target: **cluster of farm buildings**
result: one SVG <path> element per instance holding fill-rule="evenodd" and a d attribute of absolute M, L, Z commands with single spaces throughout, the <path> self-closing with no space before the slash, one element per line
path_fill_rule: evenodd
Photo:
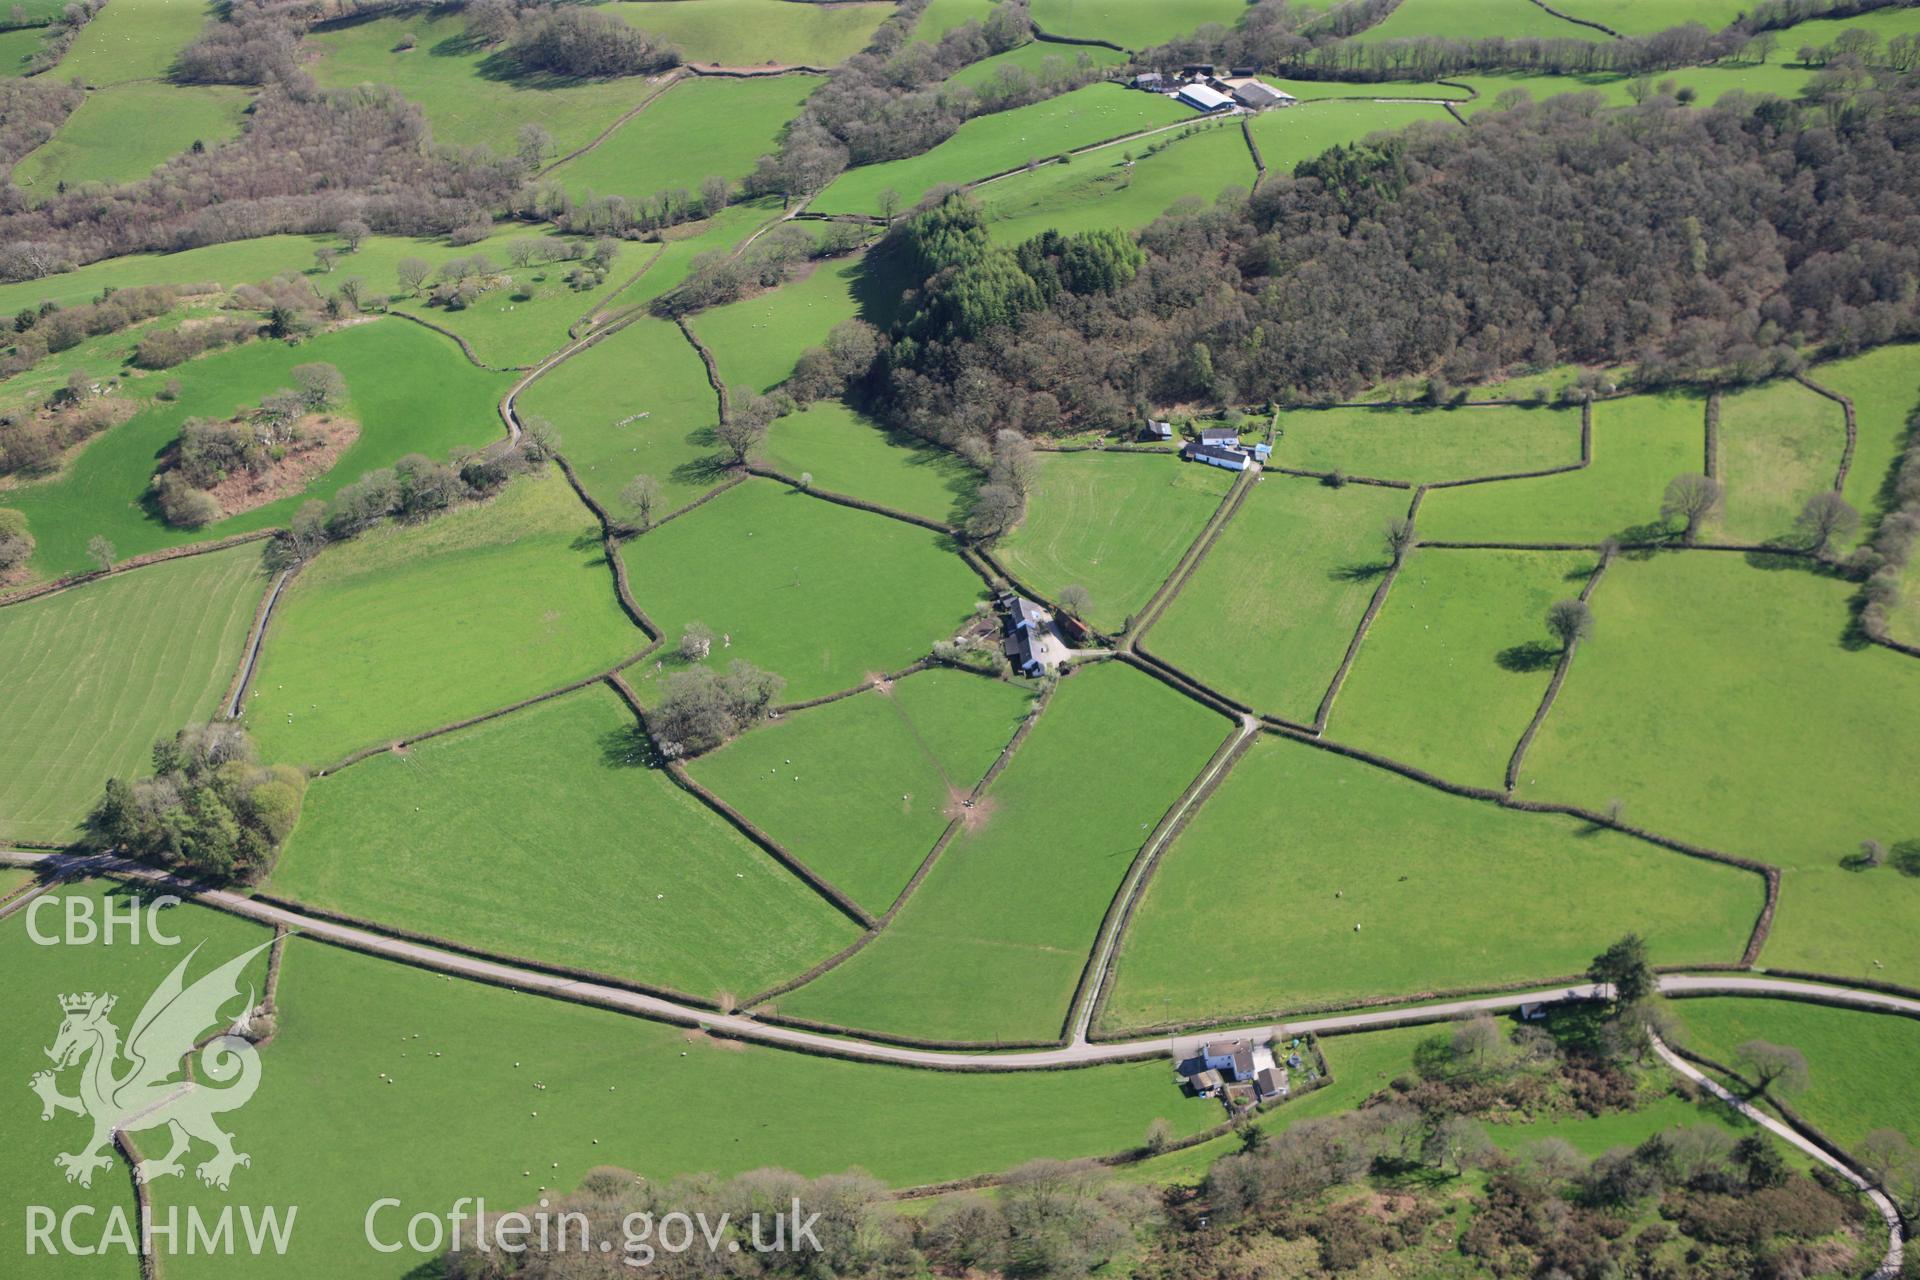
<path fill-rule="evenodd" d="M 1189 64 L 1176 75 L 1159 71 L 1148 71 L 1135 76 L 1129 83 L 1131 88 L 1166 95 L 1200 112 L 1209 113 L 1236 109 L 1254 111 L 1294 105 L 1296 98 L 1259 79 L 1254 68 L 1232 68 L 1222 75 L 1214 64 Z"/>
<path fill-rule="evenodd" d="M 1241 472 L 1267 460 L 1271 453 L 1271 445 L 1265 442 L 1243 443 L 1237 431 L 1226 427 L 1206 427 L 1201 429 L 1182 447 L 1181 456 L 1186 460 Z M 1170 443 L 1176 436 L 1171 422 L 1149 418 L 1142 432 L 1142 439 Z"/>
<path fill-rule="evenodd" d="M 1289 1071 L 1302 1065 L 1300 1052 L 1291 1052 L 1284 1063 L 1277 1060 L 1272 1046 L 1245 1039 L 1217 1039 L 1200 1044 L 1194 1056 L 1178 1063 L 1175 1080 L 1197 1096 L 1218 1099 L 1232 1111 L 1241 1111 L 1257 1105 L 1285 1098 L 1290 1092 Z"/>

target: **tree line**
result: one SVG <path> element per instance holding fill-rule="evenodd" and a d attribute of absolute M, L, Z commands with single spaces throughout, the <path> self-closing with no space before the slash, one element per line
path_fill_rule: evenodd
<path fill-rule="evenodd" d="M 920 245 L 927 223 L 909 218 L 882 243 L 917 280 L 894 338 L 863 389 L 886 424 L 950 445 L 1009 429 L 1048 434 L 1132 430 L 1149 404 L 1295 402 L 1344 398 L 1380 380 L 1425 374 L 1458 384 L 1564 363 L 1632 367 L 1638 385 L 1749 382 L 1797 369 L 1805 349 L 1841 354 L 1920 332 L 1919 298 L 1901 283 L 1920 274 L 1920 119 L 1914 78 L 1874 72 L 1843 102 L 1792 103 L 1733 95 L 1711 109 L 1686 109 L 1663 96 L 1614 112 L 1581 95 L 1479 115 L 1468 129 L 1418 126 L 1389 138 L 1334 149 L 1210 208 L 1179 204 L 1139 236 L 1140 267 L 1108 288 L 1043 297 L 1010 274 L 961 197 L 936 216 L 952 249 L 929 259 Z"/>

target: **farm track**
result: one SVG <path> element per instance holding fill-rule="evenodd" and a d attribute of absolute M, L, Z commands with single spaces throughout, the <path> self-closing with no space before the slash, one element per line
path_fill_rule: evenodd
<path fill-rule="evenodd" d="M 1188 1049 L 1208 1037 L 1208 1031 L 1107 1042 L 1078 1042 L 1045 1049 L 1004 1052 L 963 1052 L 920 1049 L 769 1024 L 745 1015 L 726 1014 L 628 990 L 582 981 L 416 943 L 371 929 L 339 923 L 194 881 L 119 856 L 71 854 L 0 848 L 0 864 L 35 869 L 48 881 L 99 876 L 154 887 L 207 907 L 319 941 L 467 980 L 602 1008 L 738 1039 L 830 1057 L 939 1070 L 980 1071 L 1052 1070 L 1149 1059 Z M 1597 1000 L 1609 994 L 1601 984 L 1568 985 L 1451 1000 L 1409 1008 L 1355 1011 L 1236 1029 L 1238 1034 L 1263 1038 L 1324 1035 L 1451 1020 L 1481 1012 L 1507 1011 L 1524 1003 Z M 1797 1000 L 1920 1019 L 1920 998 L 1831 984 L 1750 974 L 1664 974 L 1658 978 L 1662 995 L 1755 997 Z"/>

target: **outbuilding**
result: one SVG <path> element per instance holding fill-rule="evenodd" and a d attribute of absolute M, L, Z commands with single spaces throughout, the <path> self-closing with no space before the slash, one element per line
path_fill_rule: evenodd
<path fill-rule="evenodd" d="M 1189 446 L 1184 455 L 1190 460 L 1230 470 L 1245 471 L 1253 464 L 1249 455 L 1235 448 L 1201 443 Z"/>
<path fill-rule="evenodd" d="M 1182 87 L 1176 96 L 1180 101 L 1204 113 L 1210 113 L 1226 109 L 1234 105 L 1233 99 L 1227 95 L 1200 83 L 1190 83 Z"/>

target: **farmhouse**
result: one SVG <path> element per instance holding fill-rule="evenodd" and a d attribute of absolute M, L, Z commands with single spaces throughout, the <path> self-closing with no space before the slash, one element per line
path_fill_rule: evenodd
<path fill-rule="evenodd" d="M 1004 622 L 1003 652 L 1015 670 L 1032 677 L 1044 675 L 1070 655 L 1056 630 L 1057 621 L 1051 613 L 1033 601 L 1015 592 L 1007 591 L 998 599 Z"/>
<path fill-rule="evenodd" d="M 1232 1110 L 1286 1097 L 1290 1089 L 1288 1069 L 1276 1063 L 1271 1047 L 1244 1039 L 1205 1041 L 1195 1055 L 1177 1068 L 1176 1082 L 1183 1084 L 1197 1096 L 1220 1098 Z"/>
<path fill-rule="evenodd" d="M 1235 429 L 1223 427 L 1207 427 L 1199 429 L 1198 438 L 1201 443 L 1215 445 L 1238 445 L 1239 435 Z"/>

